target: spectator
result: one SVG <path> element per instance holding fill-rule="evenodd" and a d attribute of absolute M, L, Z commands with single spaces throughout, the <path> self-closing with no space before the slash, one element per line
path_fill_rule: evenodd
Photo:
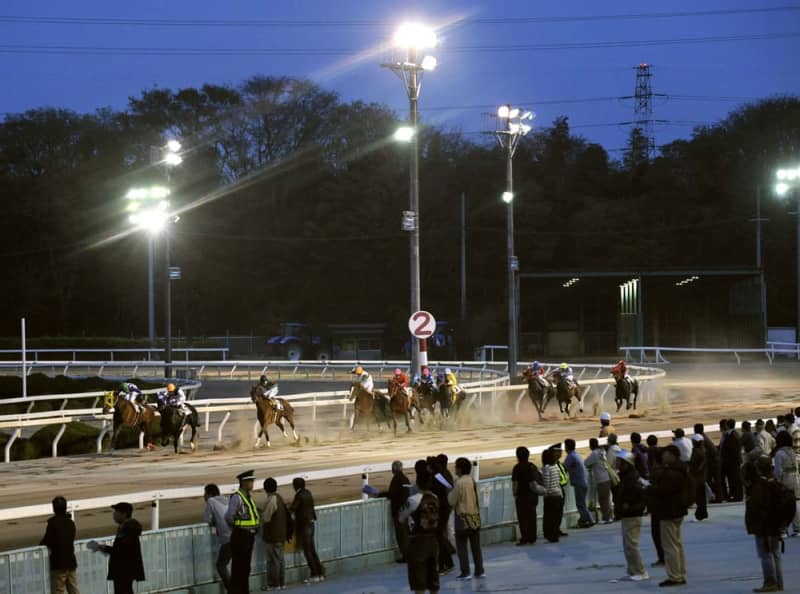
<path fill-rule="evenodd" d="M 454 485 L 455 479 L 447 467 L 448 461 L 448 456 L 441 452 L 436 458 L 442 475 L 450 485 Z M 450 549 L 452 553 L 452 547 L 456 543 L 455 539 L 454 516 L 452 512 L 449 514 L 445 533 L 447 538 L 447 542 L 451 545 Z M 449 503 L 447 505 L 449 508 Z"/>
<path fill-rule="evenodd" d="M 539 494 L 544 494 L 543 479 L 541 473 L 535 465 L 529 461 L 530 452 L 527 448 L 521 446 L 516 449 L 517 462 L 512 471 L 512 489 L 514 497 L 520 534 L 520 539 L 517 545 L 535 544 L 537 537 L 537 510 Z M 537 484 L 542 486 L 537 491 Z"/>
<path fill-rule="evenodd" d="M 428 457 L 427 463 L 433 475 L 432 490 L 437 497 L 439 502 L 438 545 L 438 551 L 439 571 L 441 575 L 449 574 L 455 567 L 452 557 L 455 550 L 449 540 L 448 525 L 452 509 L 448 501 L 448 494 L 453 487 L 453 483 L 447 480 L 446 469 L 442 469 L 440 462 L 436 457 Z"/>
<path fill-rule="evenodd" d="M 777 434 L 777 431 L 775 423 L 772 419 L 768 419 L 765 423 L 765 432 L 767 433 L 775 439 Z"/>
<path fill-rule="evenodd" d="M 633 432 L 630 436 L 632 446 L 631 451 L 634 456 L 636 470 L 641 478 L 649 478 L 648 457 L 647 448 L 642 443 L 642 436 L 637 432 Z"/>
<path fill-rule="evenodd" d="M 112 545 L 101 545 L 95 541 L 90 541 L 87 546 L 90 550 L 98 551 L 109 555 L 109 567 L 107 579 L 114 582 L 114 594 L 133 594 L 133 581 L 145 581 L 145 574 L 140 542 L 139 538 L 142 532 L 142 526 L 138 521 L 132 518 L 133 506 L 125 501 L 112 505 L 114 522 L 118 524 L 118 529 Z"/>
<path fill-rule="evenodd" d="M 708 518 L 706 495 L 706 481 L 707 471 L 705 445 L 703 435 L 698 434 L 694 434 L 692 438 L 693 449 L 689 463 L 689 471 L 692 478 L 695 490 L 694 498 L 696 506 L 695 517 L 696 521 L 703 521 Z"/>
<path fill-rule="evenodd" d="M 252 555 L 255 539 L 259 526 L 259 517 L 258 510 L 252 496 L 255 478 L 254 470 L 249 470 L 241 473 L 236 477 L 239 483 L 239 489 L 230 497 L 228 507 L 225 514 L 225 521 L 232 527 L 230 544 L 232 559 L 230 593 L 235 594 L 247 594 L 249 590 L 249 580 L 251 569 Z"/>
<path fill-rule="evenodd" d="M 543 524 L 543 532 L 546 539 L 550 542 L 558 542 L 560 537 L 560 527 L 562 516 L 562 509 L 563 499 L 558 468 L 555 463 L 555 455 L 552 449 L 547 449 L 542 453 L 543 477 L 545 490 L 544 499 Z"/>
<path fill-rule="evenodd" d="M 791 434 L 787 432 L 781 432 L 776 441 L 776 450 L 774 456 L 774 470 L 775 478 L 795 494 L 796 499 L 800 499 L 800 479 L 798 476 L 798 466 L 797 459 L 793 450 Z M 799 508 L 792 522 L 792 532 L 791 536 L 798 536 L 800 533 L 800 508 Z"/>
<path fill-rule="evenodd" d="M 298 544 L 302 547 L 305 558 L 310 570 L 310 575 L 305 583 L 315 583 L 324 581 L 325 577 L 324 567 L 320 561 L 315 547 L 314 538 L 316 516 L 313 497 L 310 491 L 306 489 L 305 480 L 301 477 L 295 477 L 292 483 L 295 493 L 294 499 L 291 505 L 291 510 L 294 515 L 294 525 Z"/>
<path fill-rule="evenodd" d="M 786 429 L 792 437 L 792 446 L 797 457 L 800 457 L 800 426 L 797 425 L 795 421 L 795 417 L 792 413 L 784 417 L 784 421 Z"/>
<path fill-rule="evenodd" d="M 550 448 L 553 454 L 553 463 L 557 468 L 559 475 L 559 484 L 561 488 L 561 508 L 560 517 L 563 518 L 563 512 L 566 495 L 566 489 L 569 482 L 569 477 L 567 472 L 560 460 L 562 453 L 561 442 L 551 445 Z M 568 534 L 559 529 L 560 536 L 568 536 Z M 559 527 L 561 522 L 559 520 Z"/>
<path fill-rule="evenodd" d="M 740 470 L 742 463 L 741 441 L 735 430 L 735 420 L 729 419 L 725 421 L 725 431 L 722 436 L 720 442 L 720 452 L 721 468 L 723 484 L 723 494 L 728 501 L 742 501 L 743 497 L 742 485 L 740 475 Z"/>
<path fill-rule="evenodd" d="M 586 478 L 586 471 L 583 460 L 576 450 L 576 442 L 572 439 L 566 439 L 564 443 L 567 454 L 564 464 L 569 476 L 569 482 L 572 486 L 574 491 L 576 506 L 579 512 L 579 517 L 578 528 L 587 528 L 593 526 L 592 520 L 586 505 L 586 499 L 588 486 Z"/>
<path fill-rule="evenodd" d="M 690 460 L 692 451 L 692 444 L 691 440 L 685 437 L 685 433 L 682 428 L 673 429 L 673 443 L 678 449 L 680 453 L 680 461 L 688 464 Z"/>
<path fill-rule="evenodd" d="M 416 484 L 418 492 L 410 496 L 399 514 L 400 521 L 407 522 L 410 534 L 407 560 L 407 564 L 410 589 L 417 594 L 423 594 L 427 591 L 433 594 L 439 593 L 438 551 L 439 515 L 439 500 L 432 490 L 433 478 L 427 468 L 421 467 L 417 470 Z"/>
<path fill-rule="evenodd" d="M 720 489 L 721 478 L 720 473 L 719 452 L 716 446 L 710 438 L 705 433 L 703 423 L 698 423 L 694 425 L 694 431 L 696 435 L 698 434 L 703 436 L 705 448 L 707 482 L 713 494 L 713 500 L 709 502 L 718 503 L 724 501 Z"/>
<path fill-rule="evenodd" d="M 591 438 L 589 442 L 591 453 L 585 460 L 584 464 L 589 472 L 592 481 L 595 486 L 597 495 L 596 499 L 600 506 L 602 513 L 602 519 L 603 523 L 609 523 L 613 522 L 610 502 L 611 482 L 608 471 L 605 451 L 599 445 L 598 438 Z M 600 519 L 598 516 L 597 520 L 599 523 Z"/>
<path fill-rule="evenodd" d="M 684 549 L 681 534 L 682 518 L 687 514 L 688 478 L 687 465 L 680 461 L 680 452 L 675 444 L 664 447 L 662 454 L 662 466 L 651 474 L 652 483 L 649 490 L 660 522 L 660 532 L 664 555 L 667 577 L 659 586 L 674 586 L 686 584 L 687 573 Z"/>
<path fill-rule="evenodd" d="M 608 437 L 609 435 L 616 434 L 615 428 L 610 424 L 611 420 L 611 415 L 606 412 L 602 412 L 600 416 L 600 420 L 601 426 L 600 431 L 598 437 Z"/>
<path fill-rule="evenodd" d="M 756 471 L 751 491 L 746 501 L 745 516 L 745 523 L 748 534 L 753 534 L 758 555 L 761 561 L 764 581 L 762 587 L 752 590 L 756 592 L 774 592 L 783 590 L 783 580 L 781 562 L 781 548 L 780 535 L 781 529 L 776 522 L 772 520 L 771 512 L 773 507 L 777 502 L 773 500 L 772 494 L 775 483 L 771 461 L 768 456 L 763 456 L 755 462 L 754 466 Z"/>
<path fill-rule="evenodd" d="M 775 438 L 770 433 L 766 431 L 764 422 L 762 419 L 758 419 L 755 424 L 756 430 L 755 437 L 756 435 L 757 442 L 763 452 L 768 455 L 772 452 L 776 445 Z"/>
<path fill-rule="evenodd" d="M 219 487 L 213 483 L 205 486 L 204 493 L 205 507 L 204 520 L 207 524 L 216 528 L 218 551 L 215 566 L 226 592 L 230 589 L 230 574 L 228 570 L 228 565 L 232 558 L 230 541 L 231 535 L 231 526 L 225 521 L 225 514 L 229 504 L 228 499 L 220 494 Z"/>
<path fill-rule="evenodd" d="M 472 465 L 468 459 L 461 457 L 456 460 L 455 465 L 457 478 L 453 489 L 448 495 L 448 500 L 454 511 L 455 525 L 455 533 L 460 569 L 459 580 L 467 580 L 471 578 L 470 573 L 469 559 L 467 551 L 467 542 L 469 542 L 475 568 L 474 577 L 479 578 L 485 577 L 480 541 L 480 532 L 481 522 L 476 485 L 471 476 Z"/>
<path fill-rule="evenodd" d="M 410 494 L 410 489 L 411 485 L 410 481 L 403 472 L 403 465 L 401 461 L 394 461 L 392 464 L 392 479 L 387 492 L 380 494 L 389 498 L 391 516 L 393 521 L 396 539 L 400 553 L 400 559 L 397 561 L 405 564 L 408 544 L 408 532 L 407 523 L 399 521 L 399 514 L 400 510 L 406 502 Z"/>
<path fill-rule="evenodd" d="M 615 467 L 617 462 L 616 454 L 620 452 L 621 448 L 618 444 L 618 436 L 615 434 L 610 434 L 607 439 L 607 453 L 609 462 Z"/>
<path fill-rule="evenodd" d="M 752 431 L 750 422 L 745 420 L 741 424 L 741 442 L 743 449 L 747 452 L 753 450 L 756 446 L 756 435 Z"/>
<path fill-rule="evenodd" d="M 620 479 L 620 483 L 617 488 L 616 505 L 615 511 L 621 519 L 623 547 L 627 565 L 627 574 L 621 579 L 633 581 L 641 581 L 649 579 L 649 575 L 645 570 L 640 554 L 639 545 L 642 520 L 646 507 L 645 493 L 638 472 L 635 467 L 635 456 L 630 452 L 622 451 L 617 454 Z"/>
<path fill-rule="evenodd" d="M 647 489 L 647 506 L 650 512 L 651 522 L 651 538 L 657 553 L 657 560 L 651 564 L 651 567 L 660 567 L 665 565 L 663 546 L 661 542 L 660 523 L 660 518 L 658 514 L 658 507 L 651 492 Z M 658 445 L 658 440 L 657 436 L 650 434 L 647 439 L 648 449 L 648 458 L 651 480 L 655 472 L 662 466 L 662 458 L 661 460 L 662 449 Z"/>
<path fill-rule="evenodd" d="M 266 573 L 267 585 L 262 590 L 275 590 L 285 588 L 285 569 L 284 548 L 285 544 L 291 537 L 288 523 L 289 513 L 285 502 L 277 492 L 277 481 L 270 477 L 264 480 L 263 487 L 267 497 L 262 513 L 262 535 L 265 545 L 267 571 Z"/>
<path fill-rule="evenodd" d="M 67 511 L 67 500 L 61 496 L 57 496 L 52 501 L 53 516 L 48 519 L 45 533 L 39 546 L 47 546 L 49 550 L 50 581 L 53 594 L 63 594 L 66 590 L 67 594 L 80 594 L 76 574 L 77 562 L 74 551 L 75 525 Z"/>

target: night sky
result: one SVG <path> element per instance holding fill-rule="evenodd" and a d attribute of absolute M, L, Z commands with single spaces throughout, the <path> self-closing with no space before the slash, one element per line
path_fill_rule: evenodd
<path fill-rule="evenodd" d="M 800 94 L 800 4 L 758 0 L 740 1 L 600 2 L 585 0 L 560 3 L 527 0 L 391 2 L 380 0 L 287 0 L 187 1 L 139 0 L 135 2 L 28 0 L 4 0 L 0 9 L 0 112 L 16 112 L 45 105 L 87 112 L 106 105 L 121 110 L 129 97 L 151 87 L 178 88 L 206 83 L 235 84 L 255 74 L 306 76 L 350 99 L 383 102 L 405 115 L 407 102 L 401 84 L 390 72 L 380 68 L 381 54 L 369 51 L 389 39 L 397 24 L 408 19 L 444 26 L 436 53 L 440 67 L 423 82 L 421 105 L 423 121 L 468 133 L 473 140 L 488 122 L 480 115 L 507 101 L 535 110 L 537 125 L 549 125 L 557 115 L 567 115 L 574 131 L 612 151 L 624 146 L 628 127 L 619 123 L 633 120 L 633 96 L 636 65 L 643 61 L 653 65 L 653 92 L 668 95 L 654 98 L 657 144 L 689 135 L 693 125 L 716 122 L 743 101 L 778 94 Z M 636 47 L 631 41 L 706 39 L 702 44 L 683 42 Z M 657 13 L 695 13 L 699 11 L 728 13 L 652 18 Z M 252 51 L 258 49 L 292 50 L 286 56 Z M 175 55 L 175 49 L 201 50 L 204 55 Z M 622 42 L 620 47 L 596 47 L 597 42 Z M 464 24 L 445 26 L 461 18 L 473 20 Z M 134 25 L 130 20 L 163 22 Z M 715 43 L 708 38 L 735 38 Z M 639 18 L 606 18 L 639 14 Z M 763 10 L 795 6 L 794 10 Z M 25 23 L 14 17 L 32 17 Z M 58 22 L 42 22 L 48 16 Z"/>

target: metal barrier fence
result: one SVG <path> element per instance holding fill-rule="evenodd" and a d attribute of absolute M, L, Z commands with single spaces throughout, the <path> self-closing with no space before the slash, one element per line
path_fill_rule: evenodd
<path fill-rule="evenodd" d="M 200 524 L 145 532 L 141 539 L 147 581 L 137 584 L 136 591 L 140 593 L 155 593 L 213 583 L 217 578 L 214 566 L 216 556 L 215 537 L 210 527 Z M 395 544 L 388 500 L 383 498 L 318 507 L 315 540 L 319 555 L 323 563 L 391 551 Z M 48 553 L 46 547 L 34 547 L 0 553 L 0 594 L 40 594 L 50 591 Z M 483 530 L 509 525 L 517 521 L 510 477 L 497 477 L 477 482 Z M 79 587 L 83 592 L 111 594 L 112 586 L 106 579 L 108 557 L 87 549 L 88 540 L 76 541 Z M 286 554 L 287 578 L 299 579 L 304 575 L 305 561 L 300 551 Z M 266 565 L 262 539 L 257 538 L 253 558 L 252 575 L 265 573 Z M 569 494 L 565 503 L 565 518 L 573 521 L 576 511 L 572 490 L 568 489 Z M 105 544 L 111 544 L 111 538 L 99 540 Z"/>
<path fill-rule="evenodd" d="M 161 348 L 111 348 L 59 348 L 25 349 L 25 355 L 29 363 L 62 359 L 65 353 L 70 353 L 73 360 L 77 360 L 79 355 L 85 354 L 95 356 L 99 353 L 108 355 L 110 361 L 115 361 L 115 354 L 121 354 L 127 358 L 134 354 L 143 354 L 143 360 L 154 361 L 154 355 L 164 355 L 165 349 Z M 226 360 L 229 352 L 227 347 L 207 347 L 185 348 L 172 348 L 173 356 L 177 357 L 181 353 L 188 362 L 191 355 L 197 353 L 206 356 L 210 353 L 215 354 L 220 354 L 222 360 Z M 0 349 L 0 360 L 8 355 L 22 357 L 23 350 L 19 349 Z M 48 355 L 59 355 L 59 358 L 48 358 Z"/>
<path fill-rule="evenodd" d="M 671 362 L 664 357 L 664 352 L 681 353 L 731 354 L 735 357 L 737 364 L 741 364 L 741 355 L 754 354 L 763 354 L 772 366 L 776 355 L 783 355 L 800 359 L 800 343 L 767 342 L 767 348 L 701 348 L 679 347 L 647 346 L 623 346 L 618 349 L 624 352 L 625 359 L 629 361 L 638 360 L 639 363 L 649 363 L 648 352 L 651 352 L 652 362 L 659 364 L 667 364 Z"/>

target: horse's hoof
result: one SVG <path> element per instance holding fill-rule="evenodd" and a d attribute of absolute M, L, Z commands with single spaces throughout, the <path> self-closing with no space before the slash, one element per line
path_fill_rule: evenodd
<path fill-rule="evenodd" d="M 271 443 L 268 441 L 266 444 L 267 449 L 268 448 L 271 448 Z"/>

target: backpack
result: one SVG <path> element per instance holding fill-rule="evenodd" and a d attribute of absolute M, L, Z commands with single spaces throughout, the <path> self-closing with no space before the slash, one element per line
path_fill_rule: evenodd
<path fill-rule="evenodd" d="M 770 481 L 770 501 L 768 519 L 772 529 L 776 532 L 783 532 L 794 519 L 797 509 L 794 491 L 778 481 Z"/>
<path fill-rule="evenodd" d="M 420 502 L 417 508 L 411 515 L 414 521 L 414 527 L 413 531 L 415 534 L 422 533 L 434 533 L 438 531 L 439 525 L 439 501 L 436 495 L 426 490 L 422 495 Z"/>

